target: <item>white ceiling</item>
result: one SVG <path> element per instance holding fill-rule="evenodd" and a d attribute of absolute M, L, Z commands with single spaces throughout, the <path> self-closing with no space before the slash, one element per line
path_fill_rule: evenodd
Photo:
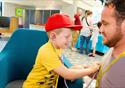
<path fill-rule="evenodd" d="M 2 0 L 5 2 L 13 3 L 21 5 L 31 6 L 37 8 L 38 8 L 45 7 L 43 8 L 49 7 L 47 8 L 52 7 L 57 8 L 61 6 L 61 4 L 65 3 L 60 0 Z"/>
<path fill-rule="evenodd" d="M 68 7 L 70 4 L 66 2 L 70 2 L 73 1 L 71 2 L 76 1 L 74 2 L 79 1 L 77 2 L 81 1 L 85 4 L 89 6 L 89 7 L 93 7 L 94 5 L 98 6 L 98 5 L 97 1 L 100 1 L 98 0 L 75 0 L 77 1 L 73 0 L 1 0 L 5 2 L 13 3 L 21 5 L 30 6 L 37 8 L 35 9 L 46 8 L 46 9 L 53 8 L 58 8 L 56 9 L 61 8 L 61 7 L 64 3 L 66 6 L 66 3 Z M 77 4 L 79 5 L 82 3 Z M 80 5 L 84 7 L 83 8 L 85 7 L 82 5 Z"/>

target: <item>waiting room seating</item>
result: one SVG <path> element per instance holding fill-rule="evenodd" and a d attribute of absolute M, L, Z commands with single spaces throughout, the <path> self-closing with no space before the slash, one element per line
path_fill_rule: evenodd
<path fill-rule="evenodd" d="M 35 30 L 17 29 L 13 34 L 12 36 L 4 48 L 0 53 L 0 71 L 1 69 L 0 74 L 0 88 L 6 88 L 5 86 L 10 82 L 16 80 L 22 80 L 26 78 L 34 63 L 39 47 L 41 46 L 48 41 L 48 38 L 46 32 L 42 31 Z M 16 83 L 15 85 L 19 83 L 18 82 L 14 82 Z M 13 87 L 10 88 L 14 88 L 14 86 L 13 84 Z M 15 87 L 15 88 L 19 88 L 20 87 Z M 9 88 L 11 87 L 6 87 Z"/>

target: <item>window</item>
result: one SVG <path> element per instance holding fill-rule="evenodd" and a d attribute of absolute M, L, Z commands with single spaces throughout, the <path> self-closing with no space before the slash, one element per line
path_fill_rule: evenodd
<path fill-rule="evenodd" d="M 45 24 L 48 18 L 51 14 L 51 11 L 49 10 L 44 10 L 43 21 L 44 25 Z"/>
<path fill-rule="evenodd" d="M 58 10 L 51 10 L 51 15 L 52 15 L 56 13 L 60 13 L 60 11 Z"/>
<path fill-rule="evenodd" d="M 51 16 L 51 15 L 56 13 L 60 13 L 60 10 L 31 10 L 30 13 L 30 23 L 33 24 L 45 24 L 49 16 Z"/>
<path fill-rule="evenodd" d="M 42 24 L 45 24 L 49 16 L 50 16 L 56 13 L 60 13 L 60 10 L 43 10 L 42 20 Z"/>

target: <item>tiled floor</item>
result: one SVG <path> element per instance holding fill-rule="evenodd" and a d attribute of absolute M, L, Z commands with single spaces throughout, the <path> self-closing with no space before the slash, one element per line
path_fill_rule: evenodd
<path fill-rule="evenodd" d="M 2 51 L 2 50 L 6 44 L 9 38 L 7 37 L 0 37 L 0 51 Z"/>
<path fill-rule="evenodd" d="M 64 52 L 65 56 L 68 57 L 72 64 L 82 64 L 86 63 L 87 64 L 91 64 L 93 62 L 97 61 L 101 61 L 102 60 L 101 57 L 103 56 L 97 55 L 94 57 L 88 57 L 88 56 L 84 54 L 80 54 L 77 52 L 75 52 L 70 49 L 65 49 Z"/>
<path fill-rule="evenodd" d="M 70 62 L 75 65 L 84 64 L 90 64 L 96 61 L 102 61 L 102 58 L 101 60 L 102 56 L 98 55 L 95 56 L 97 57 L 89 57 L 86 55 L 79 54 L 78 52 L 75 52 L 70 49 L 65 49 L 64 51 L 64 55 L 69 58 Z M 8 38 L 0 38 L 0 51 L 3 49 L 6 44 L 8 40 Z M 84 86 L 86 86 L 91 80 L 89 77 L 85 76 L 84 79 L 85 83 Z M 90 86 L 89 88 L 95 88 L 95 79 Z"/>

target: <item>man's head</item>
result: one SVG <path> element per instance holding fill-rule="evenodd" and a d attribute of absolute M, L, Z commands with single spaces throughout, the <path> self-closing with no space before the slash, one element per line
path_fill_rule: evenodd
<path fill-rule="evenodd" d="M 115 47 L 121 44 L 122 44 L 123 37 L 125 36 L 125 20 L 124 22 L 125 16 L 125 0 L 108 0 L 105 5 L 105 8 L 103 10 L 101 20 L 102 24 L 100 30 L 100 31 L 103 35 L 104 36 L 103 43 L 110 47 Z"/>
<path fill-rule="evenodd" d="M 83 12 L 81 9 L 77 9 L 76 15 L 77 14 L 79 16 L 81 16 Z"/>
<path fill-rule="evenodd" d="M 45 26 L 45 29 L 47 33 L 48 31 L 49 38 L 54 44 L 57 48 L 66 48 L 68 45 L 70 41 L 71 43 L 72 35 L 71 31 L 74 30 L 79 30 L 83 27 L 80 25 L 74 25 L 73 21 L 71 20 L 69 16 L 61 14 L 55 14 L 49 17 L 47 22 Z"/>

